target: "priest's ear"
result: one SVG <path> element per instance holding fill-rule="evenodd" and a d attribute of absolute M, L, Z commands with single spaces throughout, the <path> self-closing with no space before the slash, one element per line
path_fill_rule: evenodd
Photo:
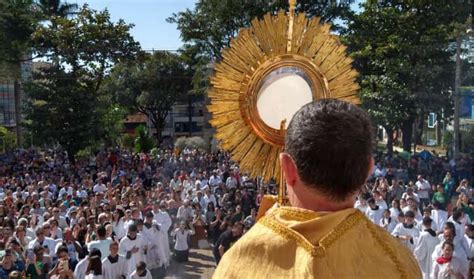
<path fill-rule="evenodd" d="M 292 187 L 296 185 L 300 180 L 299 174 L 295 163 L 292 157 L 288 154 L 284 152 L 280 154 L 280 161 L 281 169 L 283 172 L 287 185 L 287 186 Z"/>

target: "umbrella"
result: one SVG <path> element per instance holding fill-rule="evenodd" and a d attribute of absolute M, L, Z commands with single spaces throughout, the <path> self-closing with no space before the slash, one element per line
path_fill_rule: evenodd
<path fill-rule="evenodd" d="M 422 159 L 426 161 L 427 160 L 431 159 L 433 155 L 428 151 L 426 150 L 424 150 L 417 155 L 422 158 Z"/>

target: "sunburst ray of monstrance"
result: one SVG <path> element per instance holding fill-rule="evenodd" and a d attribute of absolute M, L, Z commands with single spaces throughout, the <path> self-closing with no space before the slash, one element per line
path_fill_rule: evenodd
<path fill-rule="evenodd" d="M 222 54 L 223 59 L 216 65 L 214 74 L 211 78 L 212 86 L 208 93 L 211 102 L 207 109 L 212 113 L 211 125 L 217 130 L 215 136 L 219 142 L 221 148 L 230 152 L 233 160 L 239 162 L 241 169 L 249 173 L 253 177 L 262 176 L 265 181 L 274 178 L 280 181 L 279 202 L 283 203 L 285 199 L 285 190 L 279 162 L 279 154 L 282 150 L 287 126 L 295 112 L 305 104 L 321 98 L 336 98 L 355 103 L 360 103 L 356 95 L 359 88 L 356 79 L 358 74 L 352 67 L 352 59 L 346 56 L 346 48 L 335 35 L 330 34 L 330 25 L 321 23 L 318 17 L 309 18 L 303 13 L 295 14 L 295 1 L 290 0 L 289 12 L 280 11 L 275 15 L 268 13 L 261 19 L 253 19 L 250 27 L 241 29 L 236 38 L 232 39 L 229 48 L 224 50 Z"/>

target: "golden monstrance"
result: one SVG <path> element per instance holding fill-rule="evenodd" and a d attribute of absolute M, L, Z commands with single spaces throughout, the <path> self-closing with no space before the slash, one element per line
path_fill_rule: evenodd
<path fill-rule="evenodd" d="M 274 177 L 279 183 L 278 203 L 283 204 L 286 199 L 286 190 L 280 168 L 279 154 L 282 150 L 287 126 L 296 112 L 305 104 L 323 98 L 337 98 L 353 103 L 360 103 L 356 95 L 359 88 L 356 79 L 358 74 L 352 67 L 352 59 L 346 55 L 346 47 L 341 44 L 337 36 L 330 34 L 330 25 L 320 23 L 320 18 L 314 17 L 310 19 L 303 13 L 295 14 L 295 0 L 290 0 L 289 13 L 281 10 L 275 15 L 268 13 L 261 19 L 253 19 L 250 27 L 241 29 L 236 38 L 231 39 L 230 48 L 224 50 L 222 54 L 223 59 L 215 67 L 215 72 L 211 79 L 212 87 L 209 92 L 211 103 L 208 108 L 212 115 L 211 124 L 216 130 L 216 136 L 222 149 L 230 152 L 233 160 L 239 162 L 241 169 L 249 173 L 253 177 L 262 176 L 265 182 Z"/>

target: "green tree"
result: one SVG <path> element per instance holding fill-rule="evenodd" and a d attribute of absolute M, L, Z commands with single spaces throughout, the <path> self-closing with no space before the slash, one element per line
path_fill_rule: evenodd
<path fill-rule="evenodd" d="M 261 17 L 268 12 L 275 12 L 281 9 L 288 9 L 288 1 L 284 0 L 275 1 L 257 0 L 204 0 L 202 1 L 197 1 L 193 10 L 187 9 L 185 11 L 173 14 L 168 21 L 176 24 L 181 33 L 181 37 L 184 42 L 194 45 L 199 49 L 200 53 L 204 53 L 213 58 L 220 60 L 222 49 L 229 46 L 230 40 L 237 35 L 237 33 L 240 28 L 249 26 L 252 19 L 256 17 Z M 350 4 L 354 1 L 320 1 L 302 0 L 297 2 L 296 11 L 299 12 L 305 11 L 309 16 L 318 16 L 322 18 L 322 22 L 329 22 L 336 23 L 335 20 L 340 19 L 344 20 L 351 17 L 353 13 L 350 8 Z M 343 25 L 339 24 L 334 24 L 334 29 L 339 30 L 343 30 Z"/>
<path fill-rule="evenodd" d="M 382 106 L 372 106 L 372 115 L 379 114 L 378 119 L 391 120 L 392 124 L 401 128 L 403 132 L 403 145 L 406 152 L 411 150 L 413 130 L 418 144 L 421 139 L 422 128 L 428 112 L 432 112 L 448 114 L 452 109 L 450 90 L 453 84 L 453 77 L 454 65 L 452 59 L 453 52 L 450 46 L 450 28 L 451 24 L 463 17 L 462 6 L 465 1 L 453 1 L 448 4 L 440 2 L 412 1 L 381 1 L 369 0 L 362 5 L 363 11 L 351 20 L 344 35 L 345 40 L 355 59 L 355 65 L 361 73 L 362 99 L 371 100 L 375 95 Z M 385 106 L 404 110 L 397 116 L 385 108 Z M 385 83 L 388 77 L 391 83 Z M 393 89 L 400 90 L 396 94 Z"/>
<path fill-rule="evenodd" d="M 32 1 L 18 0 L 0 0 L 0 63 L 17 64 L 24 59 L 25 54 L 32 48 L 31 35 L 34 31 L 36 26 L 37 20 L 33 11 Z"/>
<path fill-rule="evenodd" d="M 62 3 L 61 2 L 63 1 L 57 0 L 40 0 L 36 2 L 36 8 L 37 6 L 44 18 L 59 17 L 66 17 L 75 13 L 75 12 L 78 8 L 78 4 L 71 4 L 66 2 Z"/>
<path fill-rule="evenodd" d="M 137 60 L 119 64 L 114 68 L 107 82 L 106 90 L 115 96 L 115 100 L 120 104 L 127 107 L 133 112 L 140 112 L 146 115 L 156 130 L 156 137 L 157 143 L 161 143 L 161 132 L 164 126 L 166 118 L 171 108 L 178 100 L 182 100 L 189 91 L 190 87 L 191 77 L 183 60 L 179 55 L 164 51 L 160 51 L 152 54 L 145 54 L 142 61 Z"/>
<path fill-rule="evenodd" d="M 28 60 L 32 45 L 31 36 L 37 26 L 38 20 L 33 8 L 33 2 L 28 0 L 0 0 L 0 79 L 10 79 L 14 81 L 15 115 L 17 142 L 21 145 L 21 131 L 20 127 L 21 117 L 21 109 L 20 105 L 21 99 L 21 65 L 22 61 Z"/>
<path fill-rule="evenodd" d="M 221 59 L 221 51 L 229 46 L 230 40 L 235 37 L 240 29 L 249 26 L 252 19 L 261 17 L 268 12 L 275 12 L 281 9 L 288 9 L 288 0 L 271 1 L 265 0 L 204 0 L 197 1 L 195 7 L 175 14 L 168 18 L 168 22 L 176 24 L 181 33 L 181 37 L 185 44 L 182 51 L 190 63 L 193 73 L 191 98 L 206 92 L 208 87 L 209 67 L 212 61 Z M 333 30 L 340 31 L 344 29 L 344 21 L 352 17 L 353 13 L 349 6 L 354 0 L 342 1 L 324 1 L 298 0 L 295 12 L 304 12 L 309 16 L 316 16 L 321 17 L 321 22 L 333 22 Z"/>
<path fill-rule="evenodd" d="M 120 61 L 136 57 L 140 49 L 138 44 L 129 33 L 131 27 L 122 20 L 115 23 L 110 20 L 110 15 L 107 10 L 98 12 L 90 9 L 85 4 L 79 11 L 76 17 L 72 18 L 51 17 L 52 24 L 39 26 L 33 35 L 36 51 L 50 62 L 51 66 L 41 70 L 29 86 L 30 101 L 27 111 L 28 126 L 33 133 L 35 138 L 44 143 L 60 143 L 68 152 L 70 160 L 74 162 L 75 153 L 98 140 L 107 139 L 107 127 L 103 127 L 110 119 L 111 110 L 107 108 L 109 99 L 100 88 L 106 74 L 114 64 Z"/>
<path fill-rule="evenodd" d="M 93 84 L 80 81 L 60 67 L 56 66 L 47 70 L 43 70 L 42 73 L 35 76 L 36 81 L 28 85 L 28 89 L 31 98 L 31 102 L 27 111 L 27 126 L 34 135 L 35 139 L 42 143 L 49 144 L 60 143 L 68 153 L 70 161 L 74 162 L 76 152 L 89 146 L 97 140 L 99 135 L 99 130 L 100 116 L 95 108 L 97 97 L 90 91 Z"/>
<path fill-rule="evenodd" d="M 393 138 L 395 130 L 400 128 L 400 124 L 414 113 L 416 109 L 414 105 L 413 99 L 405 87 L 400 86 L 394 79 L 386 75 L 367 75 L 362 78 L 360 95 L 363 108 L 368 112 L 375 124 L 382 126 L 385 130 L 387 134 L 387 151 L 390 155 L 393 151 Z"/>

